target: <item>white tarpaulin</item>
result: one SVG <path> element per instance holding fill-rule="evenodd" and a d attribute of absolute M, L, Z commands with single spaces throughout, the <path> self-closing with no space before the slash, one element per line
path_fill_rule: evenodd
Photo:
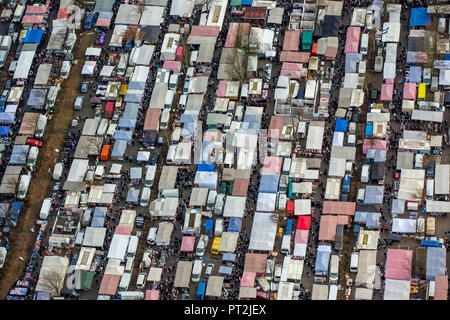
<path fill-rule="evenodd" d="M 276 194 L 274 193 L 259 193 L 258 197 L 256 210 L 258 211 L 269 212 L 274 212 L 275 210 Z"/>
<path fill-rule="evenodd" d="M 448 164 L 436 164 L 435 172 L 435 178 L 434 193 L 439 195 L 444 194 L 442 195 L 449 194 L 450 192 L 450 165 Z"/>
<path fill-rule="evenodd" d="M 344 177 L 345 174 L 346 160 L 344 159 L 331 158 L 330 160 L 329 169 L 329 176 L 332 177 Z"/>
<path fill-rule="evenodd" d="M 273 251 L 275 239 L 277 228 L 278 216 L 272 213 L 256 212 L 254 216 L 251 235 L 249 246 L 249 250 Z"/>
<path fill-rule="evenodd" d="M 384 296 L 384 300 L 409 300 L 411 287 L 410 289 L 410 281 L 406 280 L 400 280 L 386 279 L 385 283 Z"/>
<path fill-rule="evenodd" d="M 295 199 L 294 202 L 294 211 L 295 215 L 311 215 L 311 199 Z"/>
<path fill-rule="evenodd" d="M 314 126 L 310 125 L 308 129 L 308 132 L 306 144 L 306 149 L 311 150 L 322 150 L 323 143 L 324 127 L 320 126 Z"/>
<path fill-rule="evenodd" d="M 245 208 L 246 202 L 246 197 L 232 196 L 227 196 L 226 198 L 223 215 L 225 217 L 235 217 L 242 218 L 244 215 Z"/>
<path fill-rule="evenodd" d="M 114 234 L 110 246 L 107 257 L 109 259 L 118 259 L 123 260 L 125 256 L 130 236 L 128 235 Z"/>
<path fill-rule="evenodd" d="M 417 220 L 415 219 L 407 219 L 395 218 L 393 219 L 392 232 L 395 233 L 416 233 L 416 228 Z"/>

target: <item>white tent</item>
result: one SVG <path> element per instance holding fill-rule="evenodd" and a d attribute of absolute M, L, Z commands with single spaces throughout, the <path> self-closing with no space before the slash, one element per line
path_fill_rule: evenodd
<path fill-rule="evenodd" d="M 223 214 L 224 217 L 235 217 L 242 218 L 244 215 L 245 208 L 246 202 L 246 197 L 232 196 L 227 196 L 225 202 L 225 204 Z"/>
<path fill-rule="evenodd" d="M 355 300 L 372 300 L 373 294 L 373 289 L 361 288 L 356 288 L 355 295 Z"/>
<path fill-rule="evenodd" d="M 308 129 L 308 132 L 306 144 L 306 149 L 311 150 L 322 150 L 323 143 L 324 127 L 322 126 L 316 126 L 310 125 Z"/>
<path fill-rule="evenodd" d="M 103 246 L 104 240 L 106 233 L 106 228 L 90 227 L 86 227 L 86 228 L 83 240 L 83 246 L 94 247 L 100 248 Z"/>
<path fill-rule="evenodd" d="M 258 196 L 256 211 L 269 212 L 274 212 L 275 210 L 276 197 L 276 193 L 259 193 Z"/>
<path fill-rule="evenodd" d="M 94 74 L 94 70 L 96 65 L 96 61 L 86 61 L 84 65 L 83 66 L 82 71 L 82 75 L 92 75 Z"/>
<path fill-rule="evenodd" d="M 256 212 L 254 216 L 251 235 L 249 246 L 249 250 L 273 251 L 275 239 L 277 228 L 278 215 L 272 213 Z"/>
<path fill-rule="evenodd" d="M 369 288 L 373 285 L 375 277 L 376 259 L 376 250 L 359 250 L 358 268 L 358 272 L 355 281 L 356 285 L 360 285 L 365 286 Z"/>
<path fill-rule="evenodd" d="M 409 219 L 393 218 L 392 232 L 397 233 L 416 233 L 416 229 L 417 219 Z"/>
<path fill-rule="evenodd" d="M 385 283 L 384 296 L 384 300 L 409 300 L 411 287 L 410 289 L 410 281 L 406 280 L 400 280 L 386 279 Z"/>
<path fill-rule="evenodd" d="M 328 285 L 324 284 L 313 284 L 312 292 L 312 296 L 311 300 L 328 300 Z"/>
<path fill-rule="evenodd" d="M 450 192 L 450 165 L 448 164 L 436 164 L 435 171 L 436 171 L 435 178 L 434 193 L 439 195 L 444 194 L 449 194 Z"/>
<path fill-rule="evenodd" d="M 158 229 L 157 234 L 155 240 L 155 244 L 156 242 L 157 246 L 162 246 L 169 245 L 172 232 L 173 232 L 174 226 L 172 223 L 164 222 L 160 223 Z"/>
<path fill-rule="evenodd" d="M 346 160 L 344 159 L 331 158 L 330 160 L 329 169 L 329 176 L 334 177 L 344 177 L 345 173 Z"/>
<path fill-rule="evenodd" d="M 221 238 L 221 240 L 219 246 L 219 251 L 222 252 L 226 252 L 231 253 L 235 252 L 239 233 L 235 232 L 223 232 Z"/>
<path fill-rule="evenodd" d="M 107 257 L 109 259 L 118 259 L 123 260 L 125 256 L 130 236 L 128 235 L 114 234 L 111 242 Z"/>
<path fill-rule="evenodd" d="M 311 215 L 311 199 L 295 199 L 294 202 L 294 211 L 295 215 Z"/>
<path fill-rule="evenodd" d="M 277 299 L 278 300 L 293 300 L 294 283 L 292 282 L 288 282 L 280 281 L 278 286 Z"/>

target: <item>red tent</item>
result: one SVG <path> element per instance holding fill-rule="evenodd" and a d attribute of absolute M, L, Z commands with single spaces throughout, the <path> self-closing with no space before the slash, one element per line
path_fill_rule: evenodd
<path fill-rule="evenodd" d="M 288 212 L 293 214 L 294 212 L 294 202 L 295 201 L 291 200 L 287 202 L 287 210 Z M 297 228 L 298 230 L 298 225 Z"/>
<path fill-rule="evenodd" d="M 67 19 L 69 15 L 67 9 L 65 8 L 61 8 L 60 10 L 59 8 L 57 15 L 57 19 Z"/>
<path fill-rule="evenodd" d="M 179 46 L 176 51 L 176 59 L 182 59 L 183 57 L 184 52 L 184 48 L 181 46 Z"/>
<path fill-rule="evenodd" d="M 304 230 L 308 230 L 310 229 L 311 217 L 312 216 L 299 216 L 298 219 L 297 229 Z"/>

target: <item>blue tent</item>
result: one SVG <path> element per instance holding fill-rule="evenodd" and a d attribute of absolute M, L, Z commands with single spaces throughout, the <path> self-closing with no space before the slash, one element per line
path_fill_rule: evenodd
<path fill-rule="evenodd" d="M 105 207 L 96 207 L 94 211 L 94 213 L 91 224 L 91 227 L 104 227 L 105 218 L 107 210 L 107 208 Z"/>
<path fill-rule="evenodd" d="M 252 6 L 252 4 L 253 0 L 241 0 L 241 5 L 246 6 Z"/>
<path fill-rule="evenodd" d="M 419 83 L 421 82 L 422 72 L 422 67 L 418 66 L 411 66 L 410 69 L 409 82 Z"/>
<path fill-rule="evenodd" d="M 426 7 L 423 7 L 419 8 L 412 8 L 411 11 L 410 27 L 419 26 L 430 26 L 431 24 L 431 18 L 430 14 L 427 13 L 427 9 Z"/>
<path fill-rule="evenodd" d="M 278 190 L 279 178 L 281 177 L 277 174 L 262 174 L 261 177 L 259 188 L 259 192 L 266 193 L 276 193 Z"/>
<path fill-rule="evenodd" d="M 0 123 L 13 123 L 15 119 L 15 112 L 0 112 Z"/>
<path fill-rule="evenodd" d="M 345 119 L 338 119 L 336 120 L 335 131 L 340 132 L 346 132 L 347 130 L 347 122 L 349 122 Z"/>
<path fill-rule="evenodd" d="M 240 232 L 240 231 L 242 224 L 242 218 L 235 217 L 231 217 L 229 222 L 227 232 Z"/>
<path fill-rule="evenodd" d="M 236 258 L 236 254 L 232 253 L 224 253 L 222 257 L 222 260 L 225 261 L 232 261 L 234 262 Z"/>
<path fill-rule="evenodd" d="M 215 167 L 215 164 L 211 164 L 201 163 L 203 164 L 199 164 L 197 168 L 197 171 L 204 171 L 213 172 Z"/>
<path fill-rule="evenodd" d="M 445 54 L 444 56 L 444 60 L 450 60 L 450 54 Z"/>
<path fill-rule="evenodd" d="M 10 126 L 0 126 L 0 136 L 7 136 L 10 130 Z"/>
<path fill-rule="evenodd" d="M 372 136 L 373 134 L 373 125 L 371 124 L 367 124 L 365 130 L 365 136 L 368 137 Z"/>
<path fill-rule="evenodd" d="M 124 154 L 127 147 L 127 141 L 125 140 L 117 140 L 114 145 L 111 153 L 111 157 L 115 158 L 119 158 L 123 157 Z"/>
<path fill-rule="evenodd" d="M 123 140 L 130 141 L 132 138 L 132 133 L 134 132 L 130 131 L 116 130 L 114 134 L 114 139 L 117 140 Z"/>
<path fill-rule="evenodd" d="M 28 30 L 25 37 L 23 39 L 23 43 L 40 43 L 44 32 L 42 29 L 31 29 L 33 30 Z"/>

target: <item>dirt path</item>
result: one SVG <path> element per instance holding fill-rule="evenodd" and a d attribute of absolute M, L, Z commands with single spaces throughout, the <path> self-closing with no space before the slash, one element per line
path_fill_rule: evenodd
<path fill-rule="evenodd" d="M 18 225 L 9 238 L 11 249 L 8 254 L 1 278 L 0 295 L 0 299 L 4 299 L 10 289 L 16 281 L 23 277 L 28 258 L 31 254 L 34 242 L 36 240 L 37 232 L 32 233 L 30 229 L 36 227 L 35 222 L 38 217 L 39 210 L 42 202 L 50 193 L 52 186 L 52 182 L 50 173 L 53 169 L 54 163 L 59 159 L 59 155 L 54 149 L 62 150 L 66 132 L 67 132 L 70 125 L 73 114 L 73 104 L 76 97 L 79 93 L 79 89 L 81 81 L 81 71 L 85 56 L 84 56 L 86 48 L 90 45 L 92 35 L 89 36 L 80 34 L 81 39 L 74 49 L 74 59 L 79 61 L 72 66 L 70 74 L 68 78 L 64 83 L 55 105 L 55 111 L 52 119 L 47 126 L 45 136 L 47 140 L 40 152 L 40 156 L 37 166 L 37 170 L 33 175 L 27 197 L 24 203 L 24 209 Z"/>

